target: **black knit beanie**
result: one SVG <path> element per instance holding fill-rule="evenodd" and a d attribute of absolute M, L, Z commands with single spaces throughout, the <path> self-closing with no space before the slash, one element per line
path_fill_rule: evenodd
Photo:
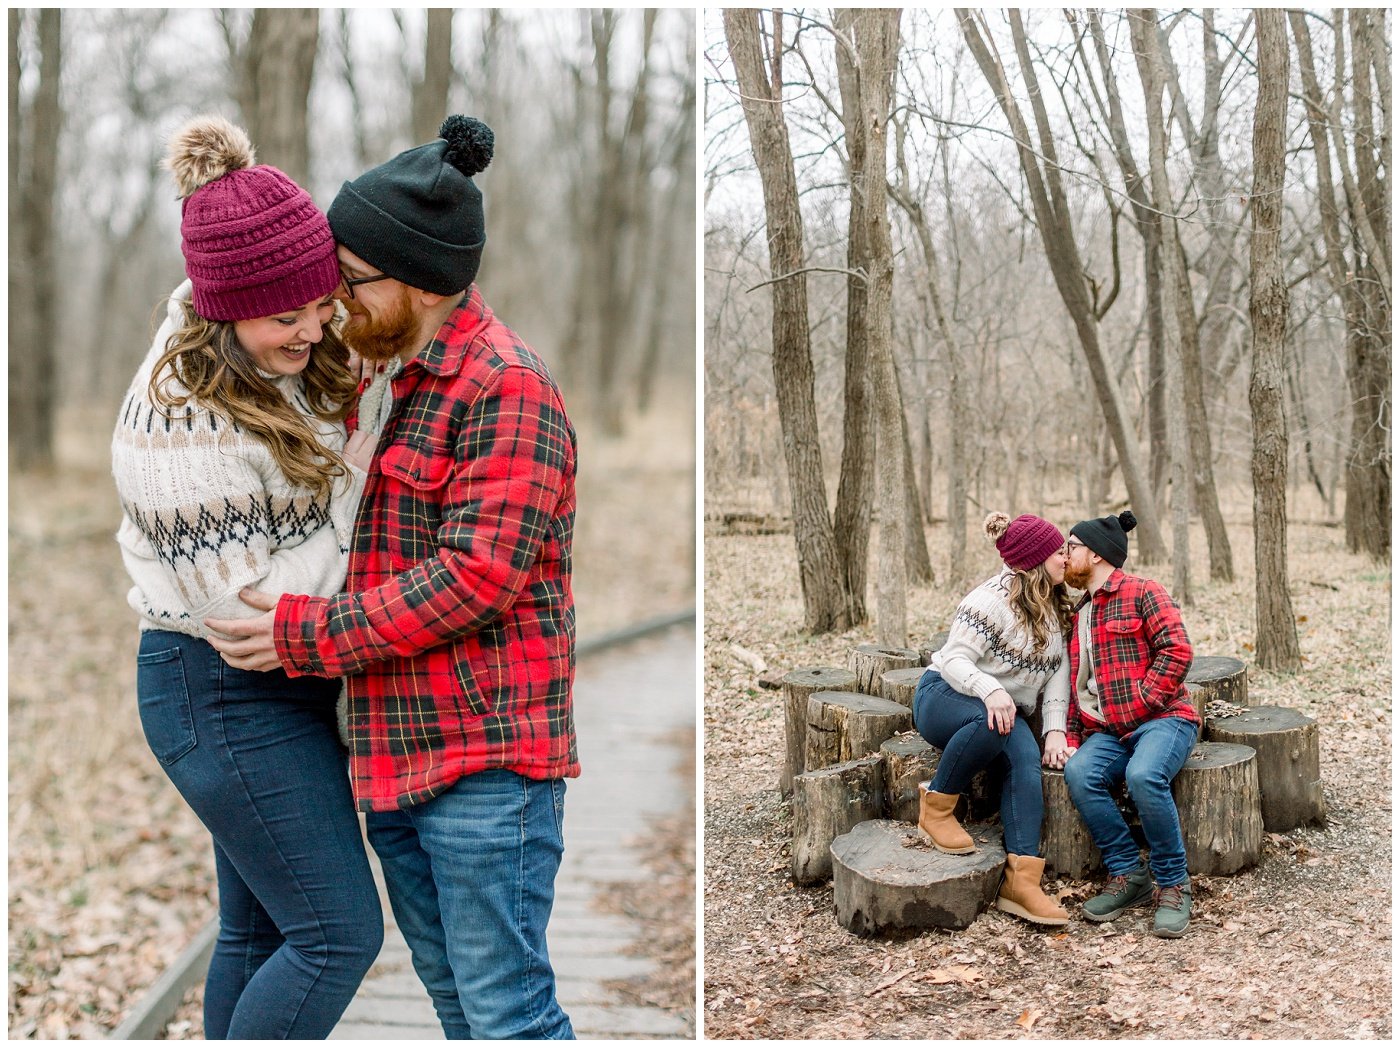
<path fill-rule="evenodd" d="M 410 286 L 445 296 L 466 290 L 476 278 L 486 237 L 482 195 L 471 179 L 493 159 L 494 135 L 488 126 L 473 118 L 452 114 L 441 124 L 438 140 L 406 151 L 342 186 L 326 215 L 336 240 L 380 271 Z"/>
<path fill-rule="evenodd" d="M 1137 522 L 1131 510 L 1126 510 L 1121 514 L 1083 521 L 1073 526 L 1070 531 L 1071 535 L 1078 538 L 1093 552 L 1102 557 L 1116 568 L 1122 568 L 1127 556 L 1127 533 L 1136 528 Z"/>

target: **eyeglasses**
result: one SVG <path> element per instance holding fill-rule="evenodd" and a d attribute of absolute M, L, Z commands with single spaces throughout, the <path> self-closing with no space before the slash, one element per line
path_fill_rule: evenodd
<path fill-rule="evenodd" d="M 1075 549 L 1082 548 L 1087 548 L 1084 543 L 1075 541 L 1067 541 L 1062 551 L 1068 556 L 1072 555 Z"/>
<path fill-rule="evenodd" d="M 371 276 L 359 278 L 349 278 L 342 269 L 340 273 L 342 281 L 351 300 L 355 300 L 355 295 L 354 288 L 358 285 L 366 284 L 375 282 L 390 278 L 388 274 L 379 274 Z"/>

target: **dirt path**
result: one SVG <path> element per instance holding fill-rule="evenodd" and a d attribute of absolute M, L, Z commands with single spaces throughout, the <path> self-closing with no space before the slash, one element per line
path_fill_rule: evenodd
<path fill-rule="evenodd" d="M 762 656 L 773 670 L 844 662 L 848 649 L 871 638 L 858 631 L 814 640 L 803 635 L 790 535 L 706 535 L 705 964 L 704 1031 L 710 1038 L 1388 1038 L 1391 1030 L 1390 571 L 1345 554 L 1338 529 L 1296 526 L 1290 536 L 1290 573 L 1307 671 L 1294 680 L 1249 671 L 1253 702 L 1297 707 L 1320 722 L 1324 785 L 1331 818 L 1328 827 L 1269 838 L 1259 867 L 1232 878 L 1195 878 L 1196 914 L 1187 937 L 1173 942 L 1151 937 L 1149 912 L 1099 927 L 1076 919 L 1065 929 L 1045 933 L 997 912 L 984 914 L 966 931 L 927 933 L 901 941 L 858 939 L 835 923 L 830 888 L 794 889 L 787 871 L 792 814 L 775 789 L 783 742 L 779 693 L 758 688 L 756 672 L 733 654 L 731 644 Z M 1247 576 L 1228 586 L 1207 583 L 1204 563 L 1195 569 L 1199 603 L 1185 614 L 1197 651 L 1251 659 L 1253 580 Z M 910 592 L 911 637 L 924 637 L 942 628 L 959 595 L 926 587 Z M 1236 563 L 1252 571 L 1248 529 L 1232 529 Z M 1072 912 L 1092 886 L 1066 882 L 1059 885 Z"/>

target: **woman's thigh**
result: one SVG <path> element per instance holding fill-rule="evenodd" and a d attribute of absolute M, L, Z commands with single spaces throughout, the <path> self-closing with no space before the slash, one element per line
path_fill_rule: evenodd
<path fill-rule="evenodd" d="M 917 688 L 913 713 L 915 727 L 923 738 L 933 746 L 943 749 L 957 732 L 969 724 L 984 723 L 987 715 L 985 706 L 979 699 L 964 695 L 954 689 L 935 671 L 926 671 Z"/>

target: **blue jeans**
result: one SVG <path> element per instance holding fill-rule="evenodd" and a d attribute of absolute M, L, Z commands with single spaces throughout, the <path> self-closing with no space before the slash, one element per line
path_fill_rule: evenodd
<path fill-rule="evenodd" d="M 1150 865 L 1156 883 L 1164 888 L 1188 881 L 1185 850 L 1171 784 L 1197 743 L 1197 725 L 1179 717 L 1162 717 L 1147 722 L 1122 739 L 1101 731 L 1088 736 L 1067 762 L 1064 773 L 1069 793 L 1103 858 L 1109 875 L 1127 875 L 1139 866 L 1140 852 L 1111 793 L 1124 780 L 1137 810 L 1149 850 Z"/>
<path fill-rule="evenodd" d="M 930 789 L 948 794 L 965 793 L 976 773 L 988 767 L 1002 777 L 1001 812 L 1006 850 L 1013 854 L 1039 856 L 1043 803 L 1040 750 L 1032 732 L 1018 710 L 1011 733 L 1004 735 L 987 726 L 987 709 L 980 699 L 962 694 L 949 685 L 937 671 L 929 670 L 919 680 L 912 709 L 915 727 L 925 740 L 943 751 Z"/>
<path fill-rule="evenodd" d="M 339 682 L 230 668 L 206 641 L 170 631 L 144 631 L 138 654 L 137 687 L 141 721 L 149 745 L 164 771 L 213 836 L 219 896 L 220 930 L 206 980 L 204 1004 L 206 1039 L 325 1038 L 333 1029 L 380 950 L 383 936 L 382 913 L 363 843 L 334 719 Z"/>
<path fill-rule="evenodd" d="M 562 851 L 563 780 L 534 781 L 501 768 L 465 776 L 445 792 L 425 802 L 394 812 L 371 812 L 366 817 L 369 839 L 380 859 L 393 912 L 412 953 L 414 967 L 430 995 L 447 1039 L 574 1039 L 572 1024 L 556 1000 L 554 975 L 547 952 L 546 933 Z"/>

